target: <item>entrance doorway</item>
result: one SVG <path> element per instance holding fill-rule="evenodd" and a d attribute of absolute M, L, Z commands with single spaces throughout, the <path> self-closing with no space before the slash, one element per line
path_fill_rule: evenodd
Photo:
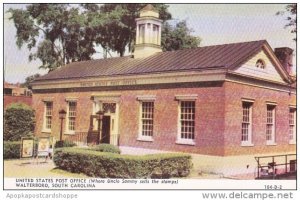
<path fill-rule="evenodd" d="M 97 136 L 95 141 L 97 144 L 100 143 L 105 143 L 114 145 L 118 146 L 119 144 L 119 106 L 118 102 L 120 97 L 118 96 L 96 96 L 98 97 L 94 97 L 93 102 L 94 100 L 93 109 L 93 113 L 91 116 L 90 133 L 95 133 L 90 135 L 95 135 Z M 101 122 L 101 131 L 99 129 L 99 125 L 96 113 L 100 110 L 104 111 L 104 115 Z M 94 138 L 95 139 L 95 137 L 90 136 L 89 138 L 93 139 Z M 101 136 L 100 133 L 101 132 Z"/>
<path fill-rule="evenodd" d="M 100 143 L 105 143 L 110 144 L 110 129 L 111 125 L 110 127 L 111 117 L 109 116 L 104 116 L 102 120 L 102 131 Z"/>

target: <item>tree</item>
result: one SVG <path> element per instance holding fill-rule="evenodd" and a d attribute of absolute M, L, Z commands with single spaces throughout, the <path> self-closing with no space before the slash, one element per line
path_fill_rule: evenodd
<path fill-rule="evenodd" d="M 17 32 L 16 38 L 17 36 L 16 44 L 20 49 L 25 43 L 30 51 L 35 47 L 37 47 L 36 52 L 30 54 L 29 60 L 38 59 L 42 60 L 42 66 L 39 67 L 51 71 L 62 65 L 75 61 L 89 60 L 95 51 L 93 47 L 93 40 L 89 37 L 89 33 L 85 28 L 86 20 L 84 16 L 79 13 L 79 8 L 70 7 L 68 4 L 32 4 L 27 6 L 25 10 L 21 9 L 11 9 L 8 11 L 12 14 L 11 18 L 14 22 Z"/>
<path fill-rule="evenodd" d="M 104 50 L 104 59 L 111 50 L 123 57 L 127 48 L 129 53 L 134 51 L 134 46 L 136 31 L 136 24 L 135 20 L 139 15 L 139 11 L 147 4 L 104 4 L 100 6 L 96 4 L 81 4 L 77 6 L 66 4 L 30 4 L 24 9 L 11 9 L 8 11 L 12 14 L 11 18 L 14 22 L 17 31 L 16 38 L 16 43 L 19 48 L 26 44 L 28 49 L 34 52 L 29 55 L 29 61 L 37 59 L 43 61 L 40 67 L 51 71 L 60 66 L 76 61 L 90 60 L 95 52 L 95 45 L 100 45 Z M 159 15 L 168 28 L 163 28 L 163 50 L 175 50 L 185 48 L 191 48 L 199 45 L 200 39 L 191 35 L 192 30 L 187 27 L 186 22 L 180 22 L 174 27 L 170 26 L 166 21 L 171 19 L 171 15 L 168 11 L 168 6 L 164 4 L 152 4 L 159 11 Z"/>
<path fill-rule="evenodd" d="M 30 87 L 30 83 L 36 79 L 37 78 L 41 76 L 39 73 L 36 73 L 36 74 L 26 77 L 25 82 L 21 84 L 22 87 L 26 87 L 29 88 Z"/>
<path fill-rule="evenodd" d="M 4 135 L 3 137 L 4 141 L 19 141 L 23 137 L 32 135 L 33 130 L 34 132 L 35 122 L 35 115 L 33 109 L 28 106 L 24 104 L 18 103 L 14 103 L 7 107 L 4 113 Z"/>
<path fill-rule="evenodd" d="M 101 44 L 104 49 L 118 52 L 120 56 L 123 56 L 127 46 L 129 52 L 134 52 L 134 47 L 136 31 L 136 24 L 135 19 L 139 17 L 139 11 L 147 4 L 105 4 L 101 6 L 86 4 L 82 5 L 85 10 L 85 14 L 91 17 L 93 29 L 97 29 L 99 34 L 97 40 L 97 42 Z M 182 21 L 176 24 L 174 28 L 166 21 L 171 19 L 171 14 L 167 10 L 168 6 L 164 4 L 152 4 L 158 10 L 160 18 L 164 23 L 164 27 L 162 30 L 162 46 L 164 51 L 176 50 L 186 48 L 193 48 L 199 46 L 201 38 L 190 35 L 193 31 L 187 27 L 186 21 Z"/>
<path fill-rule="evenodd" d="M 88 4 L 82 4 L 84 11 L 85 15 L 88 16 L 91 25 L 91 29 L 95 29 L 98 34 L 96 37 L 96 43 L 101 45 L 106 51 L 110 51 L 110 50 L 118 52 L 120 56 L 123 56 L 127 46 L 129 52 L 133 52 L 134 48 L 136 25 L 135 19 L 139 17 L 139 11 L 148 4 L 105 4 L 101 6 L 94 5 Z M 152 4 L 159 12 L 160 19 L 164 21 L 171 19 L 171 14 L 167 10 L 168 6 L 164 4 Z"/>
<path fill-rule="evenodd" d="M 285 11 L 280 11 L 275 14 L 278 15 L 285 15 L 286 13 L 287 17 L 286 19 L 288 22 L 285 26 L 285 28 L 291 28 L 291 33 L 296 34 L 297 32 L 297 4 L 290 4 L 285 7 Z M 294 39 L 296 42 L 296 37 Z"/>
<path fill-rule="evenodd" d="M 167 22 L 164 24 L 162 32 L 162 46 L 164 51 L 171 51 L 183 49 L 188 48 L 194 48 L 199 46 L 200 44 L 201 39 L 200 38 L 196 36 L 192 36 L 191 34 L 194 30 L 188 28 L 187 25 L 186 21 L 180 21 L 174 26 L 172 26 Z"/>

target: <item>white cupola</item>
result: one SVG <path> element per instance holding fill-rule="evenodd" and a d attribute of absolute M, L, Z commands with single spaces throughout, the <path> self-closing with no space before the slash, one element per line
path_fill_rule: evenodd
<path fill-rule="evenodd" d="M 140 12 L 140 18 L 137 18 L 136 21 L 137 26 L 136 29 L 136 40 L 134 54 L 134 58 L 138 58 L 147 57 L 153 54 L 158 52 L 162 52 L 161 45 L 161 30 L 162 20 L 159 19 L 159 14 L 157 10 L 150 4 L 149 4 L 143 8 Z"/>

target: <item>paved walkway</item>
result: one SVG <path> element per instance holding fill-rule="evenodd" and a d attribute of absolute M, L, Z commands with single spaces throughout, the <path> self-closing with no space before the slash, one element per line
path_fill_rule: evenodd
<path fill-rule="evenodd" d="M 214 178 L 218 177 L 219 178 L 234 179 L 247 180 L 251 180 L 255 179 L 257 168 L 257 163 L 254 156 L 262 156 L 261 154 L 253 155 L 249 155 L 227 156 L 226 157 L 220 156 L 215 156 L 196 154 L 189 154 L 192 156 L 193 168 L 191 175 L 192 178 L 208 178 Z M 131 147 L 124 147 L 120 147 L 122 154 L 141 155 L 149 154 L 166 153 L 172 153 L 172 152 L 147 149 Z M 263 154 L 264 156 L 269 155 L 274 155 L 272 154 Z M 265 160 L 266 163 L 271 161 Z M 294 153 L 293 151 L 288 153 Z M 279 162 L 281 161 L 277 160 Z"/>

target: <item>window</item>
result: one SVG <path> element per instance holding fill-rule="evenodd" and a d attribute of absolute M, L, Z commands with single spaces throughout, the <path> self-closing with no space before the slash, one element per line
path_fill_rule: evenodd
<path fill-rule="evenodd" d="M 44 131 L 51 131 L 52 125 L 52 114 L 53 106 L 53 102 L 45 102 L 45 113 L 44 117 L 45 115 L 44 122 Z"/>
<path fill-rule="evenodd" d="M 153 30 L 152 35 L 153 33 L 152 38 L 152 43 L 160 45 L 158 44 L 158 40 L 159 26 L 154 24 L 153 25 Z"/>
<path fill-rule="evenodd" d="M 264 60 L 260 59 L 258 59 L 256 63 L 256 67 L 261 69 L 265 69 L 265 64 Z"/>
<path fill-rule="evenodd" d="M 179 121 L 179 137 L 178 139 L 180 144 L 181 142 L 182 141 L 190 141 L 192 145 L 193 143 L 194 145 L 195 133 L 195 101 L 179 101 L 180 106 Z"/>
<path fill-rule="evenodd" d="M 294 108 L 290 108 L 289 111 L 289 143 L 291 144 L 295 144 L 296 138 L 296 122 L 295 124 L 296 120 L 296 109 Z"/>
<path fill-rule="evenodd" d="M 275 144 L 275 107 L 277 106 L 273 105 L 267 105 L 267 115 L 266 132 L 266 140 L 269 145 Z"/>
<path fill-rule="evenodd" d="M 142 102 L 142 119 L 141 117 L 142 123 L 142 136 L 146 136 L 152 137 L 153 135 L 153 120 L 154 102 Z"/>
<path fill-rule="evenodd" d="M 154 101 L 141 101 L 140 104 L 140 114 L 139 131 L 139 135 L 138 140 L 140 140 L 153 141 L 152 136 L 153 138 L 153 128 L 154 110 Z"/>
<path fill-rule="evenodd" d="M 68 114 L 67 119 L 67 132 L 75 132 L 75 128 L 76 114 L 76 108 L 77 104 L 76 101 L 71 101 L 69 102 L 68 103 L 68 111 L 67 116 Z"/>
<path fill-rule="evenodd" d="M 252 145 L 252 104 L 254 103 L 250 102 L 242 102 L 242 108 L 243 110 L 242 123 L 241 138 L 242 146 L 246 145 L 244 146 Z"/>
<path fill-rule="evenodd" d="M 139 27 L 139 42 L 141 43 L 145 43 L 145 24 L 140 24 Z"/>

